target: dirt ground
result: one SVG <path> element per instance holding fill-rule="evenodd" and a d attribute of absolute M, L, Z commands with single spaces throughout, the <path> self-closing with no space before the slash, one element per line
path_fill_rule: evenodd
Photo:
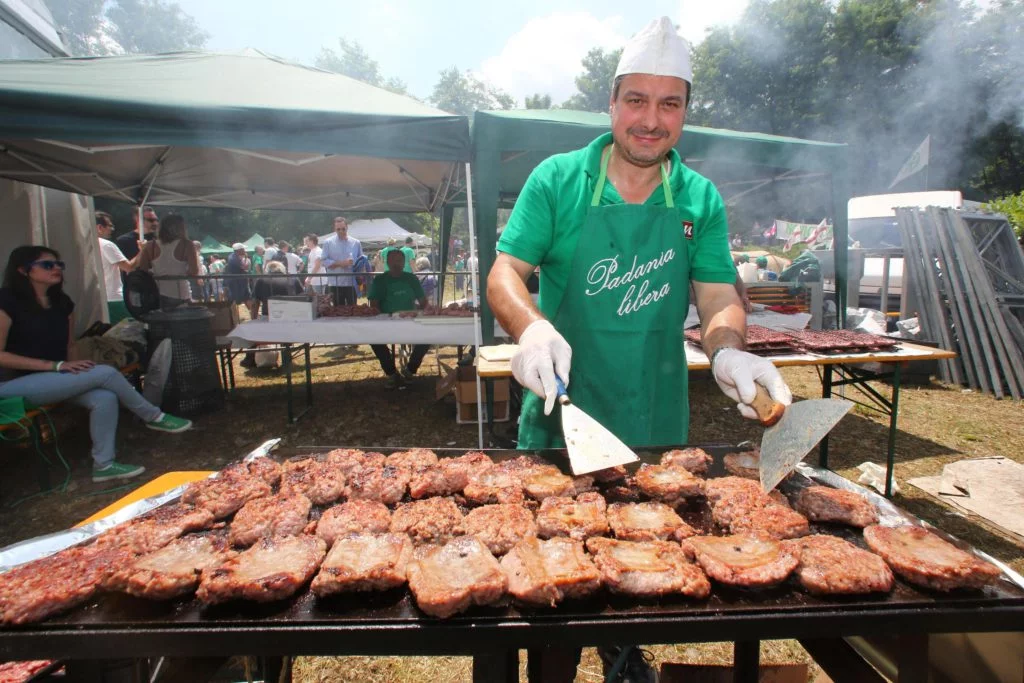
<path fill-rule="evenodd" d="M 477 447 L 476 425 L 456 425 L 453 398 L 434 399 L 438 355 L 428 354 L 418 378 L 398 391 L 385 388 L 382 374 L 368 346 L 313 350 L 314 409 L 293 426 L 286 421 L 284 374 L 280 369 L 247 371 L 235 365 L 237 387 L 220 411 L 196 417 L 194 430 L 180 435 L 158 435 L 123 413 L 117 439 L 119 460 L 146 465 L 146 475 L 123 486 L 90 483 L 89 432 L 84 414 L 73 408 L 59 408 L 54 414 L 60 451 L 71 466 L 72 476 L 67 492 L 33 497 L 10 507 L 19 499 L 37 492 L 35 452 L 0 443 L 4 475 L 0 483 L 0 546 L 69 527 L 148 480 L 168 471 L 217 469 L 244 454 L 266 439 L 280 436 L 283 447 L 378 446 Z M 940 473 L 944 465 L 962 458 L 998 454 L 1024 463 L 1023 404 L 933 383 L 924 387 L 905 387 L 901 395 L 896 474 L 902 489 L 894 501 L 930 522 L 970 542 L 1020 571 L 1024 571 L 1024 546 L 986 526 L 963 516 L 904 482 L 909 478 Z M 470 665 L 467 658 L 300 658 L 294 667 L 299 681 L 357 681 L 468 680 Z M 705 372 L 691 374 L 691 443 L 731 443 L 760 438 L 759 427 L 742 419 Z M 856 465 L 868 460 L 884 464 L 888 421 L 883 415 L 858 407 L 837 426 L 831 435 L 831 466 L 845 476 L 856 480 Z M 731 655 L 726 645 L 652 647 L 658 661 L 729 662 Z M 783 369 L 797 399 L 820 397 L 820 381 L 814 368 Z M 770 663 L 809 661 L 805 652 L 793 641 L 765 642 L 762 655 Z M 601 664 L 592 650 L 586 651 L 577 681 L 599 681 Z M 439 350 L 440 360 L 451 367 L 457 360 L 453 347 Z M 514 427 L 504 423 L 496 431 L 509 435 Z M 50 475 L 59 481 L 56 465 Z"/>

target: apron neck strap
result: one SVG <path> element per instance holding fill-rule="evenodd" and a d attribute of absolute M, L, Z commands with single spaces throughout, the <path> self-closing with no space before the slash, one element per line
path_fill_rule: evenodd
<path fill-rule="evenodd" d="M 603 155 L 600 168 L 600 172 L 593 192 L 591 206 L 595 207 L 599 206 L 604 187 L 607 177 L 607 168 L 613 149 L 613 145 L 609 146 L 607 154 Z M 660 171 L 665 200 L 666 208 L 674 208 L 674 201 L 671 190 L 666 162 L 660 165 Z"/>

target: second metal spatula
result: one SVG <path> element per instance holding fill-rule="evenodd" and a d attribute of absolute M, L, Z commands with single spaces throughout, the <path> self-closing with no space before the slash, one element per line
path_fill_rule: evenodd
<path fill-rule="evenodd" d="M 638 456 L 610 431 L 590 416 L 571 403 L 563 383 L 556 377 L 557 394 L 560 405 L 563 433 L 572 472 L 577 476 L 639 460 Z"/>
<path fill-rule="evenodd" d="M 757 413 L 762 424 L 767 427 L 762 438 L 759 471 L 761 484 L 764 491 L 770 491 L 787 475 L 795 469 L 797 465 L 810 451 L 842 418 L 854 406 L 851 402 L 840 399 L 818 399 L 799 401 L 787 407 L 773 400 L 761 386 L 757 385 L 757 396 L 751 405 Z"/>

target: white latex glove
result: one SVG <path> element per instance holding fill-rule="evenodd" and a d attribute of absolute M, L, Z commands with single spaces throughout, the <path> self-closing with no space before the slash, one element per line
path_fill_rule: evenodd
<path fill-rule="evenodd" d="M 715 380 L 725 395 L 738 403 L 737 408 L 744 417 L 750 419 L 759 419 L 751 405 L 756 395 L 755 383 L 761 384 L 775 401 L 787 406 L 792 402 L 791 391 L 776 368 L 769 360 L 738 349 L 727 348 L 717 353 L 712 366 L 712 372 Z"/>
<path fill-rule="evenodd" d="M 544 415 L 550 415 L 556 399 L 556 389 L 555 374 L 568 386 L 572 351 L 566 341 L 547 320 L 537 320 L 529 325 L 520 336 L 518 343 L 519 347 L 511 360 L 511 368 L 514 376 L 519 383 L 545 400 Z"/>

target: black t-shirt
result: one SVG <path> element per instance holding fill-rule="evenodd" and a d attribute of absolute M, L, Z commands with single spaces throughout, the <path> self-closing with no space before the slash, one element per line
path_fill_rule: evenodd
<path fill-rule="evenodd" d="M 131 260 L 137 255 L 139 251 L 138 243 L 139 237 L 137 232 L 134 231 L 118 236 L 115 241 L 120 250 L 124 255 L 126 259 Z"/>
<path fill-rule="evenodd" d="M 12 322 L 7 337 L 5 351 L 30 358 L 54 361 L 67 361 L 67 350 L 69 339 L 69 317 L 75 308 L 72 300 L 63 293 L 60 299 L 52 302 L 50 309 L 43 309 L 35 303 L 19 300 L 9 288 L 0 288 L 0 309 L 10 317 Z M 4 373 L 8 379 L 21 373 L 17 371 L 6 370 Z"/>
<path fill-rule="evenodd" d="M 293 296 L 301 294 L 303 290 L 301 283 L 295 278 L 261 278 L 257 282 L 254 288 L 253 297 L 260 302 L 260 309 L 263 315 L 267 315 L 267 301 L 269 297 L 286 296 Z"/>

